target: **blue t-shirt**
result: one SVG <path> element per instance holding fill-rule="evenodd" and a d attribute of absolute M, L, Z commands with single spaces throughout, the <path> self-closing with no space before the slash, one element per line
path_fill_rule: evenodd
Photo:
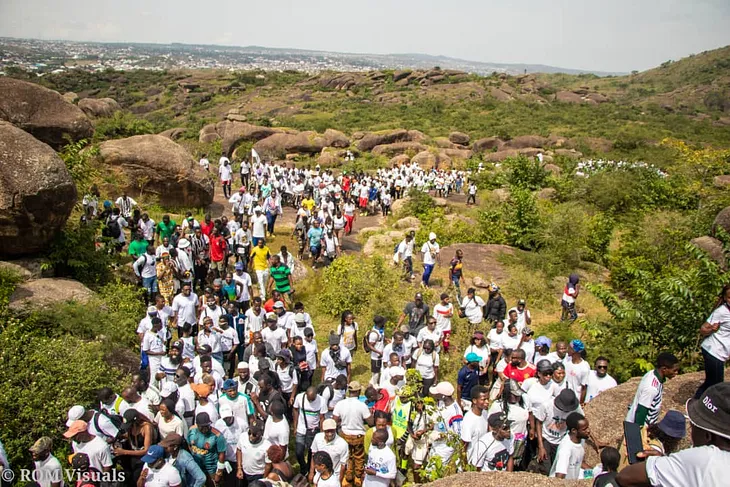
<path fill-rule="evenodd" d="M 461 398 L 464 399 L 470 400 L 471 389 L 475 386 L 479 384 L 479 370 L 472 370 L 467 366 L 463 366 L 459 371 L 457 380 L 459 385 L 462 387 Z"/>
<path fill-rule="evenodd" d="M 309 239 L 309 243 L 310 247 L 317 247 L 321 246 L 321 241 L 323 233 L 323 229 L 321 228 L 312 227 L 309 230 L 307 235 Z"/>

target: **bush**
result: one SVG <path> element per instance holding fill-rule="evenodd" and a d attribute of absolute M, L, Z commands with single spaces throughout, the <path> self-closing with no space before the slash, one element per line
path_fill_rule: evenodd
<path fill-rule="evenodd" d="M 544 187 L 548 176 L 548 171 L 544 170 L 540 162 L 535 158 L 529 158 L 525 156 L 520 156 L 516 158 L 509 158 L 504 161 L 504 165 L 507 170 L 507 180 L 510 186 L 530 190 L 537 190 Z"/>
<path fill-rule="evenodd" d="M 111 276 L 110 266 L 116 261 L 116 257 L 96 247 L 96 238 L 98 228 L 94 225 L 83 224 L 72 217 L 51 244 L 46 256 L 56 276 L 73 278 L 91 287 L 107 283 Z"/>
<path fill-rule="evenodd" d="M 148 120 L 141 119 L 126 111 L 116 111 L 112 117 L 99 119 L 96 125 L 94 139 L 97 141 L 112 139 L 125 138 L 137 135 L 151 134 L 155 132 L 155 128 Z"/>
<path fill-rule="evenodd" d="M 507 205 L 505 223 L 506 239 L 509 244 L 527 250 L 531 250 L 536 248 L 537 236 L 541 224 L 539 214 L 537 208 L 535 195 L 529 190 L 517 187 L 513 187 L 510 194 L 510 198 Z"/>
<path fill-rule="evenodd" d="M 92 162 L 99 153 L 98 147 L 89 147 L 89 141 L 85 139 L 67 144 L 62 150 L 59 155 L 64 162 L 77 188 L 78 192 L 82 194 L 90 188 L 94 179 L 98 176 L 98 170 L 93 166 Z"/>

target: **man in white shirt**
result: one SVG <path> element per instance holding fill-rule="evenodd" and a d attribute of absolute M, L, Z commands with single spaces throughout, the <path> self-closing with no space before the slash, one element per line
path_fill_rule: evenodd
<path fill-rule="evenodd" d="M 590 372 L 588 379 L 585 403 L 589 402 L 601 393 L 607 390 L 617 386 L 616 380 L 607 373 L 609 364 L 609 360 L 603 356 L 599 356 L 596 360 L 594 364 L 595 369 Z"/>
<path fill-rule="evenodd" d="M 133 265 L 133 269 L 139 281 L 146 291 L 145 298 L 146 305 L 149 305 L 152 298 L 158 291 L 155 250 L 154 246 L 148 245 L 145 253 L 136 260 Z"/>
<path fill-rule="evenodd" d="M 571 413 L 566 419 L 568 433 L 561 441 L 557 449 L 556 455 L 549 476 L 571 480 L 575 480 L 582 479 L 582 469 L 587 469 L 591 467 L 583 463 L 585 454 L 584 446 L 585 440 L 590 437 L 590 429 L 588 419 L 581 414 L 577 413 Z"/>
<path fill-rule="evenodd" d="M 232 170 L 229 159 L 223 155 L 219 161 L 219 167 L 218 172 L 223 188 L 224 197 L 227 199 L 231 197 L 231 190 Z"/>
<path fill-rule="evenodd" d="M 429 235 L 429 241 L 424 243 L 421 249 L 421 253 L 424 267 L 424 271 L 422 277 L 422 285 L 428 289 L 430 277 L 436 263 L 440 263 L 441 261 L 439 244 L 436 241 L 438 236 L 432 232 Z"/>
<path fill-rule="evenodd" d="M 351 368 L 352 357 L 348 349 L 344 347 L 340 347 L 340 337 L 336 334 L 330 334 L 329 339 L 329 348 L 323 351 L 320 360 L 320 365 L 322 373 L 321 381 L 334 380 L 340 375 L 346 375 L 349 380 Z"/>
<path fill-rule="evenodd" d="M 333 419 L 325 419 L 322 424 L 322 432 L 316 434 L 311 445 L 311 453 L 322 451 L 327 452 L 332 460 L 333 466 L 333 475 L 340 480 L 341 486 L 345 478 L 346 467 L 349 457 L 349 447 L 346 441 L 337 434 L 337 422 Z M 309 479 L 311 483 L 314 478 L 314 465 L 310 464 Z"/>
<path fill-rule="evenodd" d="M 365 466 L 364 436 L 366 431 L 364 425 L 374 426 L 374 419 L 367 405 L 359 400 L 362 387 L 359 382 L 353 381 L 348 386 L 348 397 L 336 404 L 333 413 L 333 419 L 340 424 L 342 437 L 349 446 L 349 455 L 355 461 L 347 464 L 346 479 L 351 484 L 363 478 Z"/>
<path fill-rule="evenodd" d="M 115 203 L 117 208 L 120 210 L 121 216 L 127 220 L 132 216 L 132 212 L 134 207 L 139 205 L 134 199 L 130 197 L 124 192 L 120 197 L 116 199 Z"/>
<path fill-rule="evenodd" d="M 663 399 L 663 385 L 666 380 L 672 378 L 677 375 L 679 368 L 679 363 L 677 357 L 670 353 L 666 352 L 662 352 L 657 357 L 656 364 L 656 368 L 646 373 L 640 382 L 631 405 L 627 414 L 625 421 L 636 423 L 641 426 L 655 424 L 658 420 Z"/>
<path fill-rule="evenodd" d="M 517 319 L 516 324 L 519 332 L 521 333 L 524 328 L 531 325 L 531 315 L 530 311 L 526 307 L 526 302 L 524 299 L 520 299 L 517 306 L 508 310 L 508 314 L 514 310 L 517 314 Z"/>
<path fill-rule="evenodd" d="M 362 487 L 388 487 L 397 474 L 396 465 L 396 458 L 394 453 L 386 444 L 388 438 L 388 434 L 386 430 L 376 430 L 373 434 L 371 447 L 367 454 L 367 464 L 364 470 L 366 475 L 362 483 Z"/>
<path fill-rule="evenodd" d="M 113 466 L 111 449 L 108 443 L 101 438 L 90 434 L 87 430 L 88 425 L 85 421 L 76 419 L 63 435 L 67 439 L 72 440 L 72 448 L 74 453 L 84 453 L 89 457 L 90 466 L 96 469 L 100 472 L 111 472 Z"/>
<path fill-rule="evenodd" d="M 253 246 L 257 245 L 259 240 L 265 240 L 266 234 L 267 218 L 262 212 L 262 208 L 258 206 L 254 208 L 254 216 L 251 220 L 252 230 L 252 242 Z"/>
<path fill-rule="evenodd" d="M 302 472 L 310 472 L 311 448 L 315 435 L 319 433 L 324 420 L 324 416 L 327 412 L 327 401 L 317 394 L 317 390 L 315 386 L 310 386 L 303 392 L 296 395 L 292 409 L 293 424 L 295 425 L 295 446 L 296 456 Z"/>
<path fill-rule="evenodd" d="M 474 386 L 471 391 L 470 395 L 471 399 L 471 409 L 467 411 L 461 423 L 461 440 L 466 448 L 466 461 L 471 465 L 476 467 L 478 459 L 478 440 L 487 434 L 487 407 L 489 403 L 489 389 L 483 386 Z"/>
<path fill-rule="evenodd" d="M 206 171 L 209 171 L 210 162 L 209 161 L 206 154 L 204 154 L 199 161 L 199 166 Z"/>
<path fill-rule="evenodd" d="M 53 445 L 50 437 L 45 436 L 38 439 L 29 449 L 33 459 L 35 469 L 33 473 L 33 479 L 35 479 L 39 487 L 63 487 L 63 472 L 60 463 L 56 457 L 51 454 Z"/>
<path fill-rule="evenodd" d="M 197 319 L 196 312 L 199 302 L 197 294 L 193 293 L 191 284 L 185 284 L 182 288 L 182 292 L 174 297 L 172 303 L 172 309 L 173 315 L 178 326 L 179 327 L 186 323 L 193 324 L 197 324 Z"/>
<path fill-rule="evenodd" d="M 141 461 L 145 463 L 138 482 L 138 485 L 142 484 L 146 487 L 178 487 L 182 485 L 182 480 L 177 469 L 172 463 L 165 460 L 165 450 L 163 446 L 157 445 L 151 445 L 148 449 L 145 455 L 141 457 Z"/>
<path fill-rule="evenodd" d="M 574 391 L 576 395 L 579 399 L 581 404 L 584 404 L 587 392 L 586 388 L 591 369 L 587 361 L 582 357 L 585 347 L 581 340 L 575 339 L 570 342 L 570 360 L 564 362 L 566 373 L 566 380 L 569 388 Z"/>
<path fill-rule="evenodd" d="M 690 425 L 693 447 L 665 456 L 649 456 L 645 462 L 639 462 L 624 468 L 618 473 L 616 480 L 623 487 L 698 487 L 727 485 L 730 460 L 730 383 L 725 382 L 709 387 L 699 399 L 690 399 L 686 407 Z"/>
<path fill-rule="evenodd" d="M 482 323 L 484 315 L 484 307 L 486 303 L 484 301 L 480 296 L 476 295 L 476 288 L 470 288 L 467 290 L 467 294 L 463 299 L 461 304 L 460 304 L 463 314 L 472 325 L 477 325 Z"/>
<path fill-rule="evenodd" d="M 505 471 L 512 472 L 514 469 L 514 442 L 512 437 L 511 426 L 513 422 L 507 418 L 507 414 L 500 412 L 494 412 L 488 418 L 488 424 L 491 434 L 487 434 L 480 437 L 476 446 L 476 461 L 474 465 L 478 471 Z"/>

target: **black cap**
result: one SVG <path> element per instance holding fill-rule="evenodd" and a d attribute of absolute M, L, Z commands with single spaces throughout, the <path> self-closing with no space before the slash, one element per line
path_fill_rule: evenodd
<path fill-rule="evenodd" d="M 724 382 L 712 386 L 705 391 L 700 398 L 696 400 L 690 399 L 687 403 L 686 408 L 690 423 L 696 427 L 722 437 L 726 439 L 730 439 L 730 383 Z"/>
<path fill-rule="evenodd" d="M 201 412 L 196 415 L 195 420 L 197 426 L 200 427 L 210 426 L 212 423 L 209 416 L 207 412 Z"/>
<path fill-rule="evenodd" d="M 579 407 L 579 403 L 578 399 L 573 391 L 569 389 L 563 389 L 555 399 L 554 402 L 555 407 L 564 412 L 571 412 L 575 411 Z"/>

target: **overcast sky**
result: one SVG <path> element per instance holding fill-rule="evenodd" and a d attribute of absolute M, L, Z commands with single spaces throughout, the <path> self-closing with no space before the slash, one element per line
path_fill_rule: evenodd
<path fill-rule="evenodd" d="M 252 45 L 366 53 L 421 53 L 490 62 L 544 64 L 568 68 L 607 71 L 645 70 L 668 60 L 730 44 L 730 0 L 359 0 L 275 0 L 271 1 L 229 0 L 0 0 L 0 36 L 95 41 Z"/>

